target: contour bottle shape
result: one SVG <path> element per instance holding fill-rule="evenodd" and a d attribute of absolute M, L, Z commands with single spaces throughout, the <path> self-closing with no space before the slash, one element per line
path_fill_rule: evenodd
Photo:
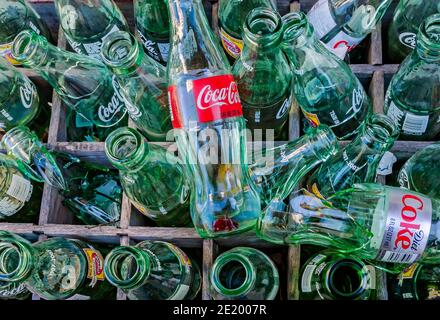
<path fill-rule="evenodd" d="M 221 42 L 231 64 L 239 57 L 241 52 L 243 49 L 243 27 L 246 18 L 250 11 L 256 8 L 264 8 L 272 10 L 276 10 L 276 7 L 271 0 L 229 0 L 225 1 L 220 1 L 218 10 L 219 24 Z"/>
<path fill-rule="evenodd" d="M 201 0 L 170 0 L 169 4 L 172 23 L 172 48 L 168 63 L 169 91 L 172 124 L 174 128 L 179 153 L 183 160 L 187 178 L 191 183 L 191 214 L 194 225 L 201 236 L 210 238 L 240 233 L 253 228 L 260 211 L 260 199 L 252 184 L 247 164 L 245 127 L 238 90 L 225 55 L 219 46 L 209 25 Z"/>
<path fill-rule="evenodd" d="M 105 152 L 112 165 L 119 169 L 121 183 L 125 193 L 135 207 L 145 215 L 153 220 L 160 226 L 185 226 L 190 223 L 189 206 L 189 188 L 185 179 L 182 166 L 179 162 L 180 160 L 160 146 L 148 143 L 140 133 L 134 129 L 126 127 L 113 131 L 107 138 L 105 144 Z"/>
<path fill-rule="evenodd" d="M 73 50 L 77 53 L 87 55 L 96 59 L 100 59 L 100 53 L 103 41 L 112 33 L 119 30 L 129 31 L 129 27 L 123 15 L 113 0 L 55 0 L 55 8 L 65 35 L 68 42 Z"/>
<path fill-rule="evenodd" d="M 52 238 L 31 244 L 28 240 L 9 232 L 0 230 L 0 264 L 6 268 L 0 268 L 0 280 L 19 284 L 23 283 L 32 292 L 47 300 L 68 299 L 78 294 L 83 299 L 98 299 L 106 296 L 112 287 L 105 281 L 104 272 L 104 260 L 102 254 L 88 243 L 78 240 L 59 238 Z"/>
<path fill-rule="evenodd" d="M 371 182 L 376 182 L 377 170 L 380 162 L 385 153 L 390 150 L 399 134 L 399 131 L 390 118 L 384 115 L 372 114 L 361 129 L 355 139 L 328 161 L 322 164 L 309 178 L 307 182 L 307 186 L 308 190 L 314 193 L 319 197 L 324 198 L 332 195 L 336 192 L 341 190 L 350 188 L 354 183 Z"/>
<path fill-rule="evenodd" d="M 416 261 L 427 264 L 438 264 L 440 260 L 440 204 L 439 200 L 429 198 L 422 194 L 416 192 L 383 185 L 368 184 L 356 184 L 351 188 L 337 192 L 326 200 L 322 200 L 310 193 L 304 190 L 294 195 L 290 202 L 290 206 L 286 206 L 283 202 L 272 202 L 262 214 L 258 224 L 257 233 L 264 239 L 277 243 L 302 244 L 309 244 L 322 246 L 351 254 L 360 258 L 370 260 L 376 264 L 383 262 L 396 263 L 388 270 L 401 270 L 402 265 L 412 263 Z"/>
<path fill-rule="evenodd" d="M 48 40 L 52 39 L 48 28 L 37 12 L 33 8 L 29 2 L 25 0 L 0 0 L 0 55 L 14 65 L 18 65 L 21 64 L 12 57 L 12 47 L 13 41 L 17 34 L 22 31 L 27 29 L 32 30 L 38 34 L 45 36 Z"/>
<path fill-rule="evenodd" d="M 313 34 L 313 27 L 308 22 L 304 13 L 289 13 L 283 17 L 284 30 L 283 34 L 282 47 L 291 63 L 293 70 L 293 89 L 298 103 L 311 126 L 316 126 L 322 123 L 331 127 L 338 138 L 347 138 L 357 133 L 359 129 L 371 111 L 371 105 L 368 97 L 363 87 L 358 79 L 353 73 L 347 64 L 330 52 Z"/>
<path fill-rule="evenodd" d="M 240 57 L 233 66 L 233 75 L 236 80 L 243 108 L 243 113 L 246 120 L 246 127 L 250 129 L 274 129 L 275 137 L 279 135 L 288 118 L 292 100 L 292 73 L 288 62 L 280 47 L 282 34 L 282 27 L 281 18 L 277 12 L 262 8 L 256 8 L 249 13 L 243 27 L 244 47 Z"/>
<path fill-rule="evenodd" d="M 381 21 L 392 1 L 393 0 L 319 0 L 310 10 L 308 14 L 308 19 L 313 26 L 316 37 L 322 41 L 326 46 L 330 50 L 344 60 L 346 53 L 352 50 L 376 27 L 377 23 Z"/>
<path fill-rule="evenodd" d="M 392 118 L 401 131 L 400 140 L 429 140 L 435 138 L 440 131 L 440 124 L 438 120 L 440 116 L 440 101 L 438 93 L 440 89 L 440 14 L 429 16 L 422 24 L 418 32 L 416 48 L 404 61 L 397 72 L 393 77 L 387 91 L 384 110 L 386 114 Z"/>
<path fill-rule="evenodd" d="M 400 1 L 395 10 L 393 19 L 388 30 L 388 46 L 389 58 L 394 62 L 399 63 L 411 53 L 416 46 L 416 39 L 419 28 L 423 21 L 431 15 L 438 13 L 440 13 L 440 1 L 436 0 L 400 0 Z"/>
<path fill-rule="evenodd" d="M 129 115 L 138 129 L 140 129 L 150 141 L 165 141 L 167 133 L 172 129 L 169 109 L 167 89 L 168 85 L 166 71 L 164 67 L 149 57 L 145 55 L 140 44 L 131 34 L 122 31 L 118 31 L 109 36 L 104 42 L 101 54 L 104 62 L 116 76 L 116 80 L 120 89 L 120 93 L 124 99 Z"/>
<path fill-rule="evenodd" d="M 277 268 L 273 261 L 265 254 L 257 249 L 246 247 L 237 247 L 219 255 L 216 259 L 210 272 L 210 289 L 211 297 L 215 300 L 274 300 L 278 292 L 279 286 L 279 276 Z"/>
<path fill-rule="evenodd" d="M 106 277 L 110 283 L 124 291 L 130 300 L 191 300 L 195 298 L 200 290 L 201 286 L 201 276 L 199 268 L 196 262 L 192 260 L 178 247 L 170 243 L 159 241 L 142 241 L 135 246 L 119 247 L 115 248 L 106 256 L 104 269 Z"/>
<path fill-rule="evenodd" d="M 27 30 L 21 32 L 15 39 L 13 47 L 13 56 L 27 67 L 32 69 L 49 82 L 64 103 L 98 126 L 103 127 L 109 127 L 117 125 L 121 121 L 125 121 L 126 109 L 115 78 L 102 62 L 86 56 L 65 51 L 52 45 L 43 37 Z"/>
<path fill-rule="evenodd" d="M 143 45 L 145 53 L 152 58 L 163 65 L 167 65 L 170 45 L 170 21 L 168 8 L 168 4 L 166 0 L 134 0 L 134 9 L 136 30 L 136 35 Z"/>

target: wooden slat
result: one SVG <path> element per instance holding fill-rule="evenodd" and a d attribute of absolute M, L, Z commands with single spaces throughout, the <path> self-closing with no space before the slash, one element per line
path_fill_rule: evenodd
<path fill-rule="evenodd" d="M 288 293 L 287 298 L 290 300 L 299 300 L 299 284 L 300 262 L 301 250 L 300 246 L 289 246 L 288 253 L 288 275 L 287 280 L 288 282 L 287 287 Z"/>
<path fill-rule="evenodd" d="M 210 274 L 214 262 L 216 257 L 217 257 L 218 247 L 214 240 L 203 240 L 203 252 L 202 275 L 202 300 L 211 300 L 210 289 L 209 291 L 210 285 Z"/>

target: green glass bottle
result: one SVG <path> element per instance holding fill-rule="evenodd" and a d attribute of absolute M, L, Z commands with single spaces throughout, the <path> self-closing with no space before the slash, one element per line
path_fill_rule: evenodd
<path fill-rule="evenodd" d="M 374 265 L 380 266 L 385 262 L 393 263 L 387 270 L 396 271 L 402 271 L 402 266 L 418 261 L 425 264 L 438 264 L 440 260 L 440 200 L 431 199 L 420 193 L 399 188 L 369 183 L 355 184 L 352 188 L 340 191 L 327 199 L 323 200 L 304 190 L 294 194 L 288 206 L 281 201 L 273 201 L 262 214 L 258 222 L 257 233 L 262 238 L 276 243 L 305 244 L 317 245 L 347 253 L 366 260 L 371 260 Z"/>
<path fill-rule="evenodd" d="M 210 272 L 210 292 L 212 299 L 217 300 L 274 300 L 277 295 L 279 287 L 279 276 L 277 268 L 273 261 L 265 254 L 257 249 L 246 247 L 237 247 L 223 253 L 217 257 Z"/>
<path fill-rule="evenodd" d="M 163 65 L 167 64 L 170 45 L 170 29 L 169 25 L 170 21 L 169 17 L 168 4 L 166 0 L 135 0 L 134 3 L 135 27 L 136 35 L 143 45 L 145 53 L 152 58 Z"/>
<path fill-rule="evenodd" d="M 371 182 L 375 182 L 377 174 L 376 173 L 380 162 L 385 153 L 390 150 L 399 134 L 399 131 L 390 118 L 384 115 L 376 114 L 372 114 L 367 120 L 354 140 L 343 148 L 339 153 L 323 164 L 307 179 L 307 189 L 319 197 L 324 198 L 332 195 L 336 192 L 341 190 L 350 188 L 354 183 Z"/>
<path fill-rule="evenodd" d="M 191 300 L 195 298 L 200 290 L 201 286 L 201 276 L 199 268 L 196 262 L 192 260 L 179 248 L 173 244 L 161 241 L 142 241 L 135 246 L 119 247 L 112 250 L 106 257 L 104 269 L 106 277 L 110 283 L 124 291 L 130 300 Z"/>
<path fill-rule="evenodd" d="M 26 287 L 32 292 L 47 300 L 58 300 L 71 298 L 78 294 L 83 299 L 97 299 L 105 297 L 111 289 L 110 284 L 104 278 L 104 260 L 100 252 L 85 242 L 78 240 L 59 238 L 52 238 L 32 244 L 27 240 L 17 235 L 4 231 L 0 231 L 0 277 L 0 281 L 4 281 L 16 283 L 25 283 Z"/>
<path fill-rule="evenodd" d="M 440 131 L 440 123 L 438 120 L 440 116 L 440 101 L 438 94 L 440 87 L 440 14 L 429 16 L 422 24 L 418 32 L 416 48 L 404 61 L 397 72 L 393 77 L 387 91 L 386 96 L 384 110 L 386 114 L 392 118 L 401 131 L 400 140 L 432 140 Z"/>
<path fill-rule="evenodd" d="M 247 16 L 252 9 L 259 8 L 265 8 L 273 10 L 276 10 L 276 7 L 271 0 L 223 0 L 219 2 L 218 16 L 221 42 L 231 64 L 239 57 L 243 47 L 243 25 Z"/>
<path fill-rule="evenodd" d="M 105 144 L 105 152 L 112 165 L 119 169 L 121 183 L 125 193 L 135 207 L 142 213 L 156 222 L 159 226 L 185 226 L 190 223 L 189 206 L 189 189 L 178 158 L 160 146 L 149 144 L 141 134 L 134 129 L 126 127 L 115 130 L 107 137 Z"/>
<path fill-rule="evenodd" d="M 424 265 L 415 263 L 407 268 L 401 273 L 399 275 L 389 274 L 387 278 L 388 290 L 388 294 L 391 300 L 440 300 L 440 267 L 437 265 Z"/>
<path fill-rule="evenodd" d="M 256 8 L 249 13 L 243 27 L 244 47 L 240 57 L 233 66 L 233 74 L 237 84 L 243 109 L 243 114 L 246 120 L 246 127 L 250 129 L 273 129 L 276 137 L 280 134 L 287 120 L 292 101 L 291 81 L 292 75 L 289 64 L 280 47 L 282 32 L 281 18 L 277 12 L 262 8 Z"/>
<path fill-rule="evenodd" d="M 30 291 L 27 289 L 24 283 L 17 283 L 2 281 L 0 281 L 0 300 L 7 300 L 11 299 L 20 300 L 24 300 L 28 299 L 31 295 Z"/>
<path fill-rule="evenodd" d="M 32 7 L 28 1 L 24 0 L 0 0 L 0 55 L 14 65 L 18 65 L 21 63 L 13 58 L 11 51 L 13 40 L 17 34 L 21 31 L 28 29 L 32 30 L 38 34 L 45 36 L 50 42 L 52 38 L 49 29 L 36 11 Z"/>
<path fill-rule="evenodd" d="M 422 149 L 414 154 L 403 166 L 399 172 L 398 177 L 398 182 L 401 187 L 416 191 L 424 194 L 428 196 L 440 199 L 440 181 L 438 175 L 440 171 L 440 143 L 436 143 Z"/>
<path fill-rule="evenodd" d="M 65 51 L 49 44 L 47 40 L 31 31 L 24 30 L 15 39 L 12 51 L 15 58 L 27 67 L 32 69 L 50 83 L 65 104 L 99 127 L 112 127 L 122 121 L 126 121 L 126 109 L 123 99 L 118 91 L 118 87 L 115 78 L 102 62 L 86 56 Z"/>
<path fill-rule="evenodd" d="M 140 129 L 150 141 L 165 141 L 167 133 L 172 129 L 168 101 L 166 68 L 151 58 L 145 55 L 139 42 L 130 34 L 126 32 L 120 31 L 112 34 L 104 41 L 101 53 L 104 62 L 116 76 L 116 80 L 119 86 L 119 91 L 124 98 L 129 115 L 138 129 Z"/>
<path fill-rule="evenodd" d="M 282 200 L 288 197 L 301 180 L 304 177 L 320 164 L 328 160 L 338 152 L 339 148 L 338 140 L 330 128 L 324 125 L 312 129 L 300 138 L 283 145 L 270 149 L 263 150 L 255 154 L 256 161 L 249 168 L 253 180 L 259 192 L 263 208 L 275 199 Z"/>
<path fill-rule="evenodd" d="M 77 53 L 87 55 L 96 59 L 101 59 L 100 54 L 102 43 L 111 33 L 121 30 L 128 31 L 128 25 L 123 15 L 113 0 L 55 0 L 55 8 L 63 30 L 67 40 L 73 50 Z"/>
<path fill-rule="evenodd" d="M 300 289 L 300 300 L 373 300 L 376 296 L 376 274 L 374 266 L 368 264 L 357 258 L 334 251 L 330 250 L 324 250 L 310 257 L 302 267 L 299 277 Z"/>
<path fill-rule="evenodd" d="M 331 127 L 338 138 L 344 139 L 356 134 L 358 130 L 371 111 L 371 105 L 368 97 L 360 82 L 350 69 L 348 65 L 333 54 L 313 35 L 313 28 L 308 22 L 305 13 L 289 13 L 282 18 L 284 26 L 282 47 L 288 58 L 293 69 L 293 89 L 298 103 L 311 126 L 316 126 L 322 123 Z"/>
<path fill-rule="evenodd" d="M 36 86 L 31 82 L 27 76 L 20 72 L 0 56 L 0 131 L 6 131 L 17 125 L 23 125 L 28 123 L 34 119 L 39 110 L 39 97 Z"/>
<path fill-rule="evenodd" d="M 416 46 L 416 39 L 419 27 L 426 18 L 436 13 L 440 13 L 440 3 L 436 0 L 400 0 L 400 1 L 395 10 L 393 18 L 388 30 L 388 55 L 391 60 L 396 63 L 399 63 L 411 53 Z"/>
<path fill-rule="evenodd" d="M 89 120 L 85 118 L 79 113 L 72 109 L 68 108 L 66 111 L 66 133 L 67 141 L 78 142 L 101 142 L 105 141 L 106 137 L 117 127 L 125 126 L 128 124 L 123 121 L 119 122 L 117 125 L 110 127 L 99 127 Z"/>

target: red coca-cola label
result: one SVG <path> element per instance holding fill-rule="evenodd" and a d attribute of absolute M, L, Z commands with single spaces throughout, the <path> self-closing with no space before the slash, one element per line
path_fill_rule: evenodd
<path fill-rule="evenodd" d="M 174 128 L 181 128 L 187 121 L 209 122 L 232 117 L 242 116 L 242 106 L 240 101 L 238 89 L 232 75 L 222 75 L 193 80 L 192 85 L 196 110 L 198 119 L 184 119 L 180 108 L 185 106 L 180 106 L 178 97 L 177 86 L 172 86 L 168 88 L 172 123 Z"/>

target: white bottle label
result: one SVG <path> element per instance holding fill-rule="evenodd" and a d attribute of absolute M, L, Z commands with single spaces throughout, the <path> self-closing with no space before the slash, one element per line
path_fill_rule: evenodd
<path fill-rule="evenodd" d="M 321 261 L 325 260 L 326 256 L 321 254 L 319 254 L 313 258 L 304 269 L 301 280 L 301 291 L 305 293 L 313 292 L 312 287 L 312 280 L 313 274 L 316 268 Z"/>
<path fill-rule="evenodd" d="M 432 204 L 430 199 L 420 194 L 411 193 L 407 190 L 393 189 L 388 191 L 386 199 L 387 203 L 386 206 L 388 214 L 386 221 L 386 225 L 383 237 L 376 259 L 380 261 L 398 263 L 412 263 L 420 258 L 425 249 L 427 244 L 431 226 L 432 214 Z"/>
<path fill-rule="evenodd" d="M 11 183 L 6 193 L 8 195 L 22 202 L 28 201 L 32 192 L 32 184 L 26 179 L 18 175 L 13 174 L 12 178 Z"/>
<path fill-rule="evenodd" d="M 395 123 L 401 127 L 403 133 L 410 135 L 421 135 L 425 133 L 427 129 L 429 121 L 429 115 L 418 115 L 402 110 L 392 101 L 391 102 L 387 114 L 391 118 L 392 118 Z"/>
<path fill-rule="evenodd" d="M 397 160 L 396 156 L 392 153 L 388 151 L 387 151 L 380 160 L 377 171 L 377 174 L 380 175 L 384 176 L 389 175 L 393 172 L 393 166 L 397 161 Z"/>

